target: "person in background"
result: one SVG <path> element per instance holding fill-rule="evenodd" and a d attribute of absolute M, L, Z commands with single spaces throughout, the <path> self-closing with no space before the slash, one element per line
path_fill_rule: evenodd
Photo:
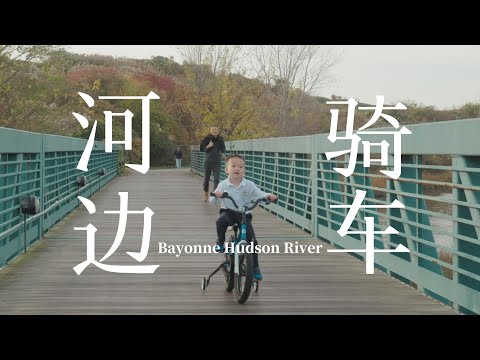
<path fill-rule="evenodd" d="M 214 182 L 214 189 L 218 186 L 220 179 L 221 160 L 226 150 L 224 139 L 220 136 L 218 127 L 212 126 L 210 130 L 210 134 L 203 139 L 200 145 L 200 150 L 206 153 L 204 164 L 204 180 L 203 185 L 204 201 L 209 201 L 209 183 L 211 174 L 213 170 Z"/>
<path fill-rule="evenodd" d="M 174 153 L 174 157 L 176 161 L 176 168 L 181 168 L 181 165 L 183 157 L 183 153 L 181 149 L 180 145 L 178 145 L 177 148 Z"/>

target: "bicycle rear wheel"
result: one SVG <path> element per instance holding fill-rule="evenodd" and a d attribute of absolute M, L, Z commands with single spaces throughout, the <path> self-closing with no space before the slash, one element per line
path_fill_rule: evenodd
<path fill-rule="evenodd" d="M 242 253 L 239 257 L 239 270 L 240 274 L 235 274 L 235 292 L 236 298 L 238 303 L 245 303 L 248 298 L 250 294 L 253 282 L 253 255 L 249 253 Z"/>

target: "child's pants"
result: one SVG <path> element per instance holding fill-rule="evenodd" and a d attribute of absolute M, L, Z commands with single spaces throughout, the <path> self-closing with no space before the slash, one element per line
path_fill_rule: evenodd
<path fill-rule="evenodd" d="M 228 227 L 236 223 L 240 225 L 242 218 L 242 214 L 229 209 L 220 209 L 220 215 L 216 221 L 217 235 L 217 242 L 224 244 L 225 242 L 225 234 Z M 247 234 L 247 242 L 250 243 L 254 238 L 254 247 L 258 244 L 251 221 L 252 221 L 252 214 L 246 214 Z M 253 254 L 253 261 L 254 267 L 258 267 L 258 255 L 255 251 Z"/>

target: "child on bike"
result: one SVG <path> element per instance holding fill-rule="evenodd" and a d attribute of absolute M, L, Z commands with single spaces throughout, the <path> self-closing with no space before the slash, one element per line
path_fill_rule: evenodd
<path fill-rule="evenodd" d="M 245 170 L 245 160 L 243 156 L 239 155 L 231 155 L 226 158 L 225 167 L 225 171 L 228 175 L 227 179 L 219 183 L 214 192 L 216 196 L 220 198 L 225 191 L 234 199 L 239 207 L 251 201 L 254 201 L 264 197 L 272 201 L 277 199 L 276 195 L 263 192 L 251 181 L 244 178 Z M 225 235 L 227 228 L 235 223 L 240 223 L 242 219 L 241 215 L 230 199 L 222 199 L 220 215 L 216 222 L 217 234 L 216 250 L 219 252 L 224 252 Z M 247 241 L 250 242 L 254 239 L 254 248 L 257 244 L 257 242 L 252 224 L 251 225 L 252 216 L 251 211 L 246 211 L 247 233 Z M 253 275 L 255 279 L 262 280 L 263 276 L 260 270 L 258 260 L 258 254 L 254 252 L 253 255 L 254 271 Z"/>

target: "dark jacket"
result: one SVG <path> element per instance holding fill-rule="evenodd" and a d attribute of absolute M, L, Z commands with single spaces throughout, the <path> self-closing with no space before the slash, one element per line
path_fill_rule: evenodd
<path fill-rule="evenodd" d="M 220 162 L 222 155 L 226 151 L 224 139 L 220 136 L 215 137 L 209 133 L 202 141 L 200 145 L 200 151 L 205 151 L 206 155 L 205 161 L 210 162 Z M 207 149 L 206 147 L 211 140 L 213 143 L 213 147 Z"/>
<path fill-rule="evenodd" d="M 181 149 L 176 149 L 174 153 L 175 158 L 178 159 L 182 159 L 183 157 L 183 153 Z"/>

